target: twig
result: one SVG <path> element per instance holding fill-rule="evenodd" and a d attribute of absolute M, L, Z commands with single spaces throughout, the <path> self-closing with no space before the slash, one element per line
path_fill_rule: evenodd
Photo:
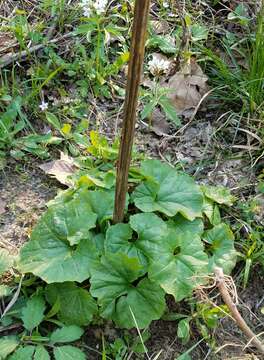
<path fill-rule="evenodd" d="M 21 52 L 13 54 L 9 54 L 5 55 L 1 58 L 0 59 L 0 69 L 1 69 L 13 63 L 18 60 L 22 61 L 25 58 L 30 54 L 34 52 L 38 51 L 44 48 L 48 44 L 40 44 L 33 46 L 30 48 Z M 74 32 L 70 32 L 60 37 L 51 40 L 48 42 L 53 44 L 65 39 L 73 36 Z"/>
<path fill-rule="evenodd" d="M 5 327 L 4 326 L 2 327 L 0 327 L 0 333 L 4 333 L 3 332 L 15 330 L 23 326 L 22 323 L 16 323 Z"/>
<path fill-rule="evenodd" d="M 250 343 L 256 347 L 263 355 L 264 353 L 264 345 L 257 337 L 253 332 L 248 326 L 245 321 L 242 317 L 237 308 L 237 307 L 231 298 L 230 294 L 227 287 L 224 274 L 222 268 L 217 267 L 216 269 L 215 267 L 215 272 L 217 283 L 218 288 L 220 293 L 232 316 L 234 320 L 243 333 L 250 339 Z"/>

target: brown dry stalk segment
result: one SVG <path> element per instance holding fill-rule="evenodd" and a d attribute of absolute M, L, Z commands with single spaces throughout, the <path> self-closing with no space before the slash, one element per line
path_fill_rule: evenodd
<path fill-rule="evenodd" d="M 245 321 L 242 317 L 238 310 L 236 305 L 235 304 L 232 300 L 226 285 L 225 280 L 224 274 L 222 268 L 221 268 L 216 267 L 215 270 L 216 279 L 218 288 L 223 300 L 227 306 L 233 318 L 241 330 L 248 338 L 251 344 L 255 346 L 258 350 L 260 353 L 264 354 L 264 345 L 257 337 L 253 332 L 248 326 Z"/>
<path fill-rule="evenodd" d="M 141 81 L 141 73 L 145 51 L 145 45 L 147 25 L 150 4 L 150 0 L 136 0 L 135 4 L 133 30 L 132 31 L 132 39 L 126 92 L 126 96 L 124 112 L 124 120 L 123 124 L 117 169 L 117 177 L 114 216 L 114 222 L 117 223 L 122 222 L 124 215 L 125 204 L 127 188 L 129 165 L 130 166 L 131 157 L 135 128 L 139 86 Z"/>

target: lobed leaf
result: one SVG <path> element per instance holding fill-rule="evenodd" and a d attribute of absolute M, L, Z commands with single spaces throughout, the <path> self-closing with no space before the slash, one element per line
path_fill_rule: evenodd
<path fill-rule="evenodd" d="M 160 318 L 165 309 L 165 303 L 164 292 L 158 285 L 153 283 L 148 278 L 140 279 L 141 271 L 141 267 L 138 259 L 128 257 L 124 254 L 107 254 L 107 256 L 103 256 L 100 263 L 93 271 L 91 282 L 91 294 L 98 299 L 99 304 L 101 307 L 101 314 L 104 318 L 114 320 L 117 325 L 122 328 L 129 328 L 136 327 L 143 328 L 149 325 L 151 321 Z"/>
<path fill-rule="evenodd" d="M 193 220 L 197 217 L 201 217 L 202 213 L 203 200 L 203 196 L 198 186 L 197 186 L 192 178 L 185 174 L 180 173 L 166 164 L 164 164 L 157 160 L 147 160 L 142 163 L 142 172 L 146 179 L 143 183 L 138 186 L 134 192 L 132 197 L 135 204 L 142 212 L 151 212 L 158 211 L 170 217 L 174 216 L 179 213 L 189 220 Z"/>
<path fill-rule="evenodd" d="M 190 295 L 195 288 L 204 281 L 203 277 L 208 271 L 208 258 L 204 251 L 204 246 L 199 236 L 191 232 L 177 233 L 177 228 L 171 229 L 170 243 L 160 254 L 158 258 L 149 266 L 149 276 L 152 281 L 156 282 L 169 294 L 173 295 L 176 301 L 179 301 Z"/>
<path fill-rule="evenodd" d="M 106 235 L 106 251 L 114 253 L 123 253 L 127 255 L 131 258 L 138 258 L 142 266 L 146 266 L 148 264 L 149 260 L 159 255 L 161 249 L 166 241 L 166 237 L 168 236 L 168 229 L 166 223 L 156 215 L 152 213 L 145 213 L 132 216 L 131 215 L 129 224 L 117 224 L 108 228 Z M 133 239 L 133 231 L 136 232 L 135 239 Z"/>
<path fill-rule="evenodd" d="M 209 271 L 213 272 L 215 266 L 222 267 L 225 274 L 230 274 L 236 263 L 236 257 L 237 253 L 234 247 L 234 236 L 231 230 L 228 225 L 222 223 L 218 225 L 213 228 L 204 232 L 203 239 L 211 245 L 209 251 L 213 254 L 209 259 Z"/>
<path fill-rule="evenodd" d="M 25 244 L 21 251 L 18 266 L 21 272 L 24 273 L 30 272 L 39 277 L 48 283 L 61 283 L 67 281 L 73 281 L 82 282 L 90 277 L 91 268 L 97 259 L 97 252 L 93 244 L 91 239 L 84 239 L 77 245 L 76 249 L 55 237 L 47 238 L 45 234 L 40 232 L 38 239 L 32 240 Z M 37 229 L 35 232 L 35 236 L 37 236 Z"/>
<path fill-rule="evenodd" d="M 201 186 L 201 189 L 206 197 L 211 200 L 219 204 L 223 204 L 228 206 L 232 206 L 236 198 L 232 195 L 231 194 L 229 189 L 225 187 L 221 186 L 210 186 L 206 185 L 208 186 Z"/>

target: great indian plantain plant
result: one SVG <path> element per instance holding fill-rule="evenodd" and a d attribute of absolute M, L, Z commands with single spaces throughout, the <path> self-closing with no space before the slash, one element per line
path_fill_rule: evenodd
<path fill-rule="evenodd" d="M 179 301 L 191 295 L 196 287 L 205 283 L 208 275 L 213 272 L 214 266 L 221 266 L 226 273 L 230 273 L 236 262 L 236 252 L 234 248 L 234 237 L 228 225 L 222 223 L 217 204 L 231 205 L 233 198 L 226 189 L 196 185 L 192 178 L 157 160 L 147 160 L 142 163 L 140 171 L 142 181 L 128 196 L 125 223 L 113 225 L 112 218 L 114 203 L 114 191 L 83 187 L 72 188 L 63 192 L 54 200 L 33 230 L 29 242 L 25 244 L 21 250 L 17 266 L 18 270 L 23 274 L 31 273 L 44 281 L 44 296 L 51 307 L 58 301 L 61 307 L 57 314 L 58 319 L 67 325 L 88 325 L 95 315 L 113 321 L 120 328 L 135 328 L 135 318 L 138 328 L 145 328 L 154 320 L 160 319 L 166 308 L 165 295 L 169 294 Z"/>

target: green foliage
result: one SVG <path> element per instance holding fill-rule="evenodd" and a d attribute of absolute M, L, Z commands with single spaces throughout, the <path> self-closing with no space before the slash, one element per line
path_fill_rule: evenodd
<path fill-rule="evenodd" d="M 0 248 L 0 275 L 1 275 L 5 272 L 10 269 L 12 265 L 14 260 L 13 256 L 11 256 L 7 250 Z"/>
<path fill-rule="evenodd" d="M 6 359 L 6 357 L 16 349 L 19 344 L 18 339 L 14 336 L 3 336 L 0 340 L 0 359 L 2 360 Z"/>
<path fill-rule="evenodd" d="M 42 218 L 38 225 L 34 230 L 31 237 L 31 241 L 24 246 L 21 252 L 20 263 L 19 267 L 22 272 L 32 272 L 47 282 L 82 281 L 89 278 L 92 263 L 97 259 L 97 252 L 92 240 L 92 234 L 88 231 L 95 226 L 96 214 L 92 212 L 91 208 L 81 196 L 66 203 L 51 207 Z"/>
<path fill-rule="evenodd" d="M 36 347 L 33 360 L 50 360 L 50 357 L 48 352 L 45 348 L 44 346 L 40 345 Z"/>
<path fill-rule="evenodd" d="M 158 83 L 156 83 L 152 91 L 144 91 L 142 98 L 143 104 L 144 102 L 144 107 L 141 113 L 141 119 L 149 118 L 151 123 L 152 114 L 155 108 L 159 107 L 163 110 L 165 114 L 167 119 L 171 121 L 174 125 L 179 126 L 181 123 L 180 119 L 177 114 L 175 107 L 172 105 L 171 101 L 168 97 L 168 89 L 160 87 Z"/>
<path fill-rule="evenodd" d="M 91 282 L 91 294 L 98 299 L 99 304 L 101 308 L 101 314 L 104 318 L 113 319 L 118 326 L 122 328 L 131 328 L 136 326 L 143 328 L 149 325 L 151 321 L 160 318 L 165 308 L 165 303 L 164 294 L 160 287 L 146 278 L 142 280 L 139 279 L 142 273 L 139 261 L 135 258 L 130 258 L 123 254 L 110 254 L 102 257 L 100 263 L 93 271 Z"/>
<path fill-rule="evenodd" d="M 192 290 L 203 283 L 203 276 L 208 270 L 208 259 L 201 240 L 195 233 L 186 232 L 186 234 L 177 236 L 177 229 L 172 224 L 169 240 L 167 246 L 162 249 L 160 256 L 155 259 L 151 265 L 149 270 L 150 278 L 157 283 L 169 294 L 173 295 L 176 301 L 179 301 L 191 294 Z"/>
<path fill-rule="evenodd" d="M 165 164 L 161 164 L 160 162 L 154 160 L 152 161 L 146 161 L 142 163 L 142 173 L 146 179 L 138 186 L 133 195 L 133 198 L 137 207 L 144 212 L 157 211 L 163 213 L 168 216 L 174 216 L 179 213 L 188 219 L 193 220 L 201 215 L 203 200 L 203 196 L 197 185 L 194 182 L 192 178 L 185 174 L 176 172 L 176 170 Z"/>
<path fill-rule="evenodd" d="M 252 21 L 248 14 L 248 10 L 246 5 L 240 3 L 235 10 L 228 15 L 228 21 L 237 22 L 241 25 L 244 38 L 243 41 L 238 38 L 233 34 L 227 32 L 222 44 L 223 49 L 226 54 L 226 59 L 215 54 L 215 52 L 207 48 L 203 49 L 209 61 L 212 61 L 213 66 L 210 69 L 210 75 L 211 81 L 217 88 L 215 95 L 227 104 L 233 105 L 233 109 L 241 111 L 243 114 L 248 113 L 252 114 L 256 113 L 262 116 L 264 99 L 263 94 L 264 65 L 263 60 L 264 47 L 263 44 L 264 39 L 263 14 L 264 8 L 262 7 L 257 17 L 257 22 L 253 32 L 252 30 L 253 26 Z M 239 58 L 242 59 L 242 66 Z"/>
<path fill-rule="evenodd" d="M 210 246 L 210 250 L 213 254 L 209 261 L 209 268 L 212 269 L 216 266 L 223 268 L 225 273 L 230 273 L 234 266 L 236 262 L 236 252 L 234 246 L 234 237 L 232 232 L 229 227 L 225 224 L 219 224 L 213 228 L 204 232 L 203 238 Z"/>
<path fill-rule="evenodd" d="M 22 316 L 23 326 L 24 326 L 26 330 L 31 331 L 39 325 L 43 320 L 44 319 L 45 303 L 44 299 L 40 296 L 35 296 L 28 300 L 26 305 L 22 310 Z"/>
<path fill-rule="evenodd" d="M 8 358 L 11 360 L 19 360 L 28 359 L 32 359 L 32 355 L 34 354 L 35 347 L 30 345 L 27 346 L 21 347 L 20 347 Z"/>
<path fill-rule="evenodd" d="M 88 291 L 82 288 L 71 282 L 66 282 L 62 284 L 52 284 L 47 286 L 46 291 L 46 297 L 48 302 L 53 306 L 57 303 L 59 308 L 58 315 L 59 320 L 69 325 L 73 324 L 81 326 L 86 325 L 90 323 L 94 314 L 96 314 L 97 310 L 96 303 Z"/>
<path fill-rule="evenodd" d="M 255 264 L 261 264 L 264 268 L 264 229 L 262 221 L 262 200 L 261 196 L 262 186 L 261 181 L 257 188 L 260 193 L 250 198 L 246 201 L 239 201 L 235 209 L 236 213 L 236 217 L 240 219 L 239 222 L 236 222 L 233 227 L 235 231 L 236 244 L 239 251 L 238 256 L 244 267 L 244 268 L 240 275 L 241 275 L 244 288 L 247 286 L 251 272 L 251 270 Z"/>
<path fill-rule="evenodd" d="M 44 311 L 47 305 L 44 299 L 40 295 L 34 294 L 32 298 L 27 299 L 25 304 L 22 305 L 21 312 L 18 316 L 22 320 L 25 331 L 16 336 L 5 336 L 0 339 L 0 359 L 21 360 L 29 359 L 34 360 L 47 360 L 51 359 L 47 348 L 52 348 L 55 358 L 66 358 L 72 355 L 76 355 L 79 359 L 85 359 L 83 352 L 76 347 L 68 345 L 63 345 L 80 339 L 83 334 L 83 329 L 76 325 L 65 325 L 57 320 L 51 318 L 58 313 L 53 308 L 44 318 Z M 93 301 L 90 296 L 87 302 L 84 295 L 79 293 L 79 297 L 75 293 L 75 298 L 69 293 L 63 295 L 68 295 L 68 302 L 74 301 L 71 306 L 77 306 L 79 311 L 80 323 L 84 323 L 82 315 L 86 316 L 88 312 L 87 306 L 90 306 Z M 50 328 L 43 326 L 43 322 L 48 321 L 58 324 L 59 323 L 61 327 L 50 332 Z M 96 312 L 96 306 L 94 302 L 93 306 Z M 83 308 L 79 307 L 82 302 Z M 44 331 L 45 336 L 41 336 Z M 86 290 L 78 289 L 84 292 Z M 11 315 L 14 311 L 8 313 Z M 61 309 L 63 309 L 63 302 L 62 305 Z M 73 285 L 71 289 L 73 292 Z M 69 320 L 72 322 L 72 318 Z"/>
<path fill-rule="evenodd" d="M 84 331 L 79 327 L 75 325 L 71 325 L 69 326 L 65 326 L 61 328 L 56 330 L 52 333 L 50 337 L 50 341 L 54 343 L 59 343 L 72 342 L 78 340 L 82 335 Z"/>
<path fill-rule="evenodd" d="M 66 345 L 64 346 L 56 347 L 54 350 L 54 354 L 55 360 L 64 360 L 68 359 L 85 360 L 86 358 L 84 353 L 79 349 L 70 345 Z"/>
<path fill-rule="evenodd" d="M 130 203 L 135 205 L 132 215 L 128 206 L 126 215 L 127 223 L 112 225 L 112 218 L 114 202 L 114 192 L 105 190 L 89 190 L 89 186 L 67 190 L 54 200 L 33 230 L 30 241 L 24 245 L 20 253 L 19 268 L 23 273 L 32 273 L 49 284 L 45 290 L 46 299 L 52 308 L 45 317 L 56 316 L 63 324 L 80 326 L 89 324 L 98 313 L 102 318 L 113 320 L 118 327 L 129 329 L 133 327 L 145 328 L 154 320 L 159 319 L 165 311 L 165 294 L 172 294 L 176 302 L 190 296 L 196 287 L 205 283 L 206 276 L 212 272 L 215 266 L 220 266 L 229 274 L 236 262 L 236 253 L 234 249 L 234 238 L 228 225 L 222 223 L 219 212 L 219 223 L 210 225 L 203 231 L 206 224 L 202 220 L 205 200 L 212 206 L 217 206 L 215 202 L 229 207 L 233 200 L 229 192 L 222 188 L 198 187 L 192 178 L 156 160 L 143 161 L 141 168 L 137 170 L 142 180 L 131 196 Z M 68 336 L 68 330 L 64 328 L 56 332 Z M 23 313 L 29 307 L 33 298 L 28 301 Z M 88 280 L 90 285 L 90 292 L 85 288 Z M 30 319 L 36 327 L 38 320 Z M 140 213 L 136 208 L 145 211 Z"/>

